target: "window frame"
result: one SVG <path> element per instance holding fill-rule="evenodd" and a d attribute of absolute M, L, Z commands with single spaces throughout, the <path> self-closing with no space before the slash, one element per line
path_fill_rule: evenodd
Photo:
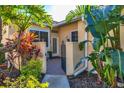
<path fill-rule="evenodd" d="M 72 30 L 70 33 L 70 41 L 73 42 L 75 41 L 72 41 L 72 32 L 77 32 L 78 34 L 78 30 L 76 29 L 77 30 Z M 79 38 L 77 36 L 78 40 L 76 41 L 74 42 L 77 42 L 79 41 Z"/>
<path fill-rule="evenodd" d="M 36 31 L 43 32 L 47 32 L 48 34 L 48 46 L 46 46 L 47 49 L 50 48 L 50 30 L 39 29 L 35 28 L 30 28 L 29 31 L 33 30 Z M 39 42 L 41 42 L 40 40 Z M 39 34 L 40 34 L 40 33 L 39 32 Z"/>

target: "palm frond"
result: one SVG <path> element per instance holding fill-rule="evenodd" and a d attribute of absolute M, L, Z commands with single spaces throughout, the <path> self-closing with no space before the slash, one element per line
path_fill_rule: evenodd
<path fill-rule="evenodd" d="M 2 18 L 3 24 L 12 24 L 17 25 L 20 29 L 24 31 L 25 30 L 29 27 L 31 22 L 32 22 L 33 19 L 34 21 L 34 22 L 41 26 L 42 28 L 42 26 L 46 26 L 47 23 L 47 26 L 52 27 L 52 21 L 53 21 L 51 16 L 45 11 L 44 6 L 40 5 L 17 5 L 18 6 L 14 5 L 16 6 L 0 6 L 0 15 Z"/>
<path fill-rule="evenodd" d="M 80 6 L 76 6 L 76 9 L 75 10 L 71 10 L 67 15 L 66 17 L 66 21 L 69 22 L 73 19 L 79 17 L 81 17 L 85 11 L 84 7 L 85 9 L 85 6 L 81 5 Z"/>

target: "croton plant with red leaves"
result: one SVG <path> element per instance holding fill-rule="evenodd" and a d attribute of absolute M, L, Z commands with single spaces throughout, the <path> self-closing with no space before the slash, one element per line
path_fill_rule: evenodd
<path fill-rule="evenodd" d="M 14 57 L 15 58 L 19 56 L 20 54 L 21 57 L 29 59 L 33 57 L 33 55 L 36 59 L 41 53 L 40 47 L 39 49 L 38 46 L 34 45 L 33 44 L 32 42 L 36 39 L 37 35 L 35 33 L 31 32 L 24 32 L 20 34 L 20 37 L 17 32 L 12 35 L 13 36 L 12 39 L 8 39 L 7 37 L 8 43 L 7 41 L 6 46 L 10 45 L 11 44 L 16 43 L 18 39 L 19 44 L 18 42 L 18 44 L 13 52 L 14 52 L 18 53 L 14 56 L 10 54 L 14 54 L 12 53 L 9 54 L 9 58 L 12 58 L 10 56 Z"/>

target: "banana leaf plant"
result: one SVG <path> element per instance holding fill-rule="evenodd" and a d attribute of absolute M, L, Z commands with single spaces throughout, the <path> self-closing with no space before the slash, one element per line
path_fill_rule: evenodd
<path fill-rule="evenodd" d="M 97 72 L 101 75 L 102 79 L 103 80 L 107 81 L 107 82 L 111 87 L 115 87 L 116 85 L 116 81 L 114 77 L 116 75 L 116 71 L 118 71 L 121 79 L 123 80 L 123 70 L 124 72 L 123 66 L 124 60 L 123 62 L 124 52 L 121 51 L 120 44 L 120 35 L 119 37 L 120 28 L 119 30 L 121 19 L 122 21 L 121 11 L 122 7 L 120 6 L 107 6 L 104 8 L 101 9 L 103 10 L 97 9 L 99 10 L 96 9 L 86 10 L 87 14 L 86 21 L 87 21 L 89 30 L 94 38 L 92 44 L 94 49 L 97 54 L 96 56 L 98 56 L 95 60 L 98 62 L 92 64 L 99 65 L 96 68 Z M 111 43 L 111 48 L 107 50 L 108 45 L 105 45 L 106 41 L 107 43 L 109 39 Z M 102 54 L 101 50 L 103 51 L 104 49 L 103 55 L 104 53 L 104 60 L 101 59 L 100 56 Z M 114 34 L 114 36 L 112 37 L 110 33 L 112 30 Z M 94 23 L 92 25 L 90 21 L 91 20 L 93 20 Z M 103 64 L 106 64 L 103 67 L 101 64 L 101 60 Z M 103 12 L 93 12 L 95 11 L 99 11 L 97 10 L 101 11 Z M 91 18 L 89 21 L 89 17 Z M 103 47 L 103 49 L 100 48 Z M 93 6 L 92 8 L 94 8 Z"/>
<path fill-rule="evenodd" d="M 66 18 L 67 22 L 68 22 L 76 16 L 83 16 L 87 23 L 87 28 L 86 26 L 87 31 L 91 33 L 93 37 L 93 40 L 91 41 L 87 40 L 80 43 L 80 48 L 83 49 L 81 46 L 81 45 L 85 45 L 85 43 L 90 42 L 90 44 L 92 44 L 94 50 L 93 51 L 88 57 L 93 66 L 98 73 L 101 78 L 101 80 L 105 82 L 111 87 L 116 87 L 116 80 L 115 76 L 119 76 L 119 77 L 123 82 L 124 72 L 124 53 L 121 49 L 120 44 L 120 23 L 123 22 L 124 18 L 123 14 L 122 16 L 121 13 L 121 12 L 124 7 L 122 6 L 101 6 L 91 6 L 87 5 L 89 6 L 78 6 L 76 10 L 73 11 L 73 10 L 68 14 Z M 110 34 L 110 32 L 113 32 L 113 35 Z M 109 45 L 109 40 L 111 45 L 110 47 Z M 82 13 L 79 13 L 80 12 Z"/>

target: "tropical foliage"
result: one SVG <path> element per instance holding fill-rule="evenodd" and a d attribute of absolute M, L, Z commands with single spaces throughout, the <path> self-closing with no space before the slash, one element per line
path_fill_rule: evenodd
<path fill-rule="evenodd" d="M 11 6 L 7 5 L 9 6 L 0 6 L 0 13 L 1 19 L 3 26 L 6 25 L 10 25 L 14 26 L 19 34 L 18 35 L 19 38 L 21 34 L 23 32 L 34 23 L 39 25 L 42 26 L 47 26 L 51 28 L 52 24 L 52 20 L 51 16 L 46 13 L 48 12 L 45 12 L 44 6 L 26 5 L 15 5 Z M 9 51 L 16 47 L 17 45 L 21 45 L 19 43 L 19 39 L 18 39 L 16 43 L 14 45 L 10 45 L 9 48 L 4 47 L 0 48 L 0 51 L 3 52 Z M 0 36 L 2 36 L 1 34 Z M 1 33 L 2 35 L 2 32 Z"/>
<path fill-rule="evenodd" d="M 116 85 L 116 79 L 115 77 L 117 73 L 117 77 L 121 78 L 122 82 L 123 81 L 124 73 L 124 63 L 123 59 L 124 57 L 124 53 L 121 49 L 120 44 L 120 25 L 123 21 L 124 20 L 122 14 L 121 16 L 121 12 L 123 8 L 123 6 L 91 6 L 87 5 L 89 6 L 77 6 L 77 9 L 70 11 L 66 18 L 67 22 L 68 22 L 74 19 L 72 18 L 78 17 L 82 17 L 86 20 L 87 24 L 86 31 L 91 33 L 93 37 L 93 41 L 91 42 L 90 40 L 90 44 L 92 45 L 94 50 L 93 51 L 91 54 L 89 54 L 88 58 L 91 62 L 95 69 L 98 73 L 103 81 L 104 81 L 109 85 L 112 87 L 115 87 Z M 81 49 L 83 49 L 81 46 L 88 42 L 89 42 L 89 40 L 85 41 L 84 41 L 80 44 Z M 112 32 L 113 34 L 113 35 L 111 34 Z"/>
<path fill-rule="evenodd" d="M 27 87 L 30 88 L 41 88 L 48 87 L 48 83 L 40 83 L 39 80 L 41 73 L 42 65 L 41 60 L 37 60 L 37 57 L 42 57 L 41 50 L 37 46 L 32 43 L 35 39 L 37 36 L 33 33 L 26 32 L 27 29 L 34 24 L 38 25 L 42 27 L 46 26 L 50 28 L 52 28 L 52 20 L 51 16 L 46 13 L 48 12 L 45 12 L 44 6 L 40 6 L 30 5 L 32 6 L 26 5 L 15 5 L 11 6 L 7 5 L 9 6 L 0 6 L 0 43 L 1 43 L 3 27 L 5 26 L 14 27 L 16 32 L 15 32 L 11 38 L 7 38 L 7 40 L 6 45 L 0 47 L 0 54 L 6 53 L 7 52 L 8 54 L 7 61 L 11 62 L 10 63 L 10 69 L 5 69 L 7 70 L 9 74 L 13 69 L 13 71 L 18 69 L 12 68 L 16 65 L 19 65 L 20 75 L 19 77 L 14 78 L 7 75 L 3 78 L 0 80 L 0 84 L 3 84 L 0 87 L 4 87 L 21 88 Z M 19 64 L 18 64 L 15 62 L 18 57 L 18 60 Z M 2 74 L 3 76 L 4 72 L 3 71 L 0 75 Z M 20 58 L 22 59 L 20 62 Z M 0 57 L 1 59 L 1 54 Z M 7 77 L 8 76 L 10 77 Z"/>
<path fill-rule="evenodd" d="M 27 65 L 23 66 L 22 65 L 21 74 L 22 75 L 26 77 L 29 77 L 31 75 L 38 79 L 42 77 L 40 77 L 41 75 L 42 68 L 40 67 L 42 67 L 42 63 L 41 60 L 37 60 L 31 59 L 28 63 Z"/>
<path fill-rule="evenodd" d="M 37 36 L 33 33 L 29 32 L 22 32 L 19 38 L 18 37 L 18 33 L 14 33 L 12 37 L 12 39 L 7 38 L 9 39 L 7 39 L 8 41 L 5 46 L 8 47 L 8 46 L 13 44 L 17 42 L 18 38 L 20 41 L 20 45 L 15 47 L 15 50 L 13 51 L 8 52 L 8 60 L 12 65 L 16 63 L 15 61 L 17 61 L 14 59 L 20 59 L 20 56 L 22 60 L 18 61 L 20 65 L 19 67 L 20 69 L 21 65 L 27 64 L 27 61 L 34 57 L 35 59 L 39 56 L 41 55 L 41 51 L 40 48 L 39 48 L 35 45 L 33 45 L 33 42 Z"/>
<path fill-rule="evenodd" d="M 45 12 L 44 6 L 39 6 L 19 5 L 20 6 L 16 5 L 12 6 L 0 6 L 0 13 L 2 24 L 1 28 L 2 27 L 6 25 L 9 25 L 17 29 L 14 30 L 18 32 L 15 33 L 17 33 L 13 40 L 8 39 L 6 46 L 0 47 L 0 53 L 10 52 L 9 57 L 12 62 L 11 63 L 13 62 L 15 58 L 21 56 L 23 60 L 22 60 L 25 64 L 26 60 L 30 57 L 29 56 L 33 55 L 34 51 L 32 50 L 35 50 L 35 54 L 38 55 L 40 50 L 35 46 L 32 46 L 32 42 L 35 37 L 33 33 L 25 33 L 24 31 L 28 28 L 33 24 L 36 24 L 40 26 L 47 26 L 51 28 L 52 24 L 52 20 L 51 16 L 46 13 L 48 12 Z M 12 53 L 15 52 L 17 53 Z M 2 36 L 1 34 L 0 36 Z M 25 57 L 29 57 L 27 58 Z M 2 35 L 2 32 L 1 33 Z M 13 50 L 15 51 L 12 51 Z"/>
<path fill-rule="evenodd" d="M 6 88 L 47 88 L 49 84 L 47 82 L 45 83 L 40 83 L 34 76 L 30 75 L 29 77 L 21 76 L 16 79 L 14 79 L 7 77 L 4 81 L 4 86 L 0 86 L 0 87 L 4 88 L 8 87 Z"/>
<path fill-rule="evenodd" d="M 40 60 L 35 60 L 33 59 L 29 61 L 28 64 L 22 67 L 20 76 L 16 78 L 6 77 L 4 81 L 3 79 L 3 86 L 0 86 L 0 87 L 15 88 L 26 88 L 24 87 L 29 88 L 47 88 L 49 84 L 48 82 L 42 83 L 41 84 L 39 80 L 41 77 L 41 72 L 42 68 L 41 70 L 42 65 L 40 64 L 42 64 Z"/>

